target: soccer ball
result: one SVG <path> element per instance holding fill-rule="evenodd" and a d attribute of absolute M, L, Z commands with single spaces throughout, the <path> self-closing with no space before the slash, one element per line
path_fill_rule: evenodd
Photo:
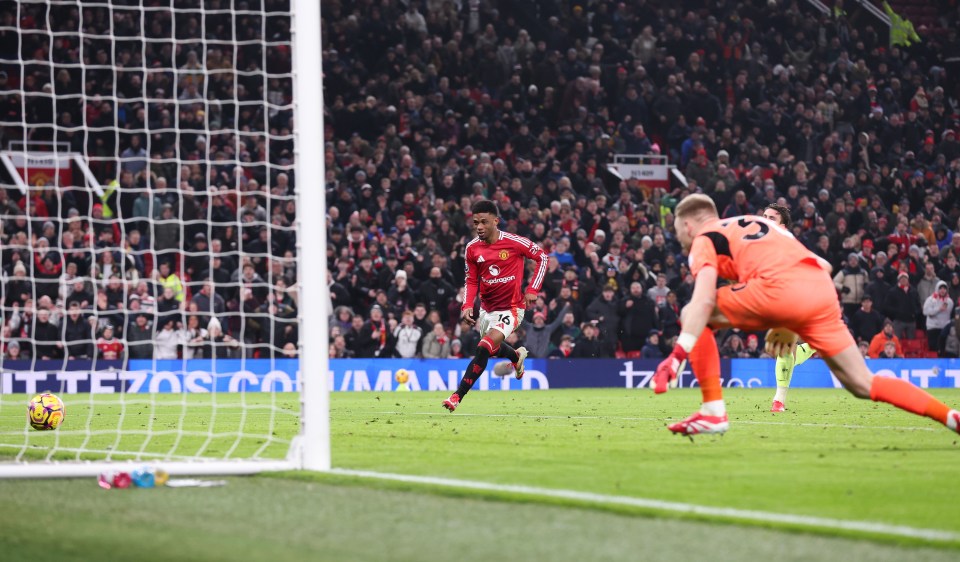
<path fill-rule="evenodd" d="M 31 426 L 37 430 L 53 430 L 58 428 L 62 422 L 65 414 L 65 406 L 61 399 L 55 395 L 50 393 L 42 393 L 33 397 L 30 401 L 28 407 L 28 420 Z"/>
<path fill-rule="evenodd" d="M 409 372 L 405 369 L 398 369 L 395 374 L 395 379 L 398 384 L 406 384 L 409 380 Z"/>
<path fill-rule="evenodd" d="M 796 350 L 798 339 L 797 334 L 785 328 L 776 328 L 768 331 L 765 337 L 765 352 L 772 357 L 784 357 L 794 354 Z"/>

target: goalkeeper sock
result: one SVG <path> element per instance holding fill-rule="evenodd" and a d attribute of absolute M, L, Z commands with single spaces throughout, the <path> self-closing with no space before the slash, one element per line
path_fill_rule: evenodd
<path fill-rule="evenodd" d="M 870 395 L 871 400 L 885 402 L 907 411 L 933 419 L 943 424 L 947 424 L 947 418 L 950 408 L 925 391 L 908 382 L 896 378 L 876 376 L 872 380 Z"/>
<path fill-rule="evenodd" d="M 719 352 L 713 330 L 708 327 L 703 330 L 689 355 L 689 360 L 695 376 L 701 388 L 703 404 L 716 401 L 722 401 L 722 393 L 720 375 L 720 363 Z"/>
<path fill-rule="evenodd" d="M 707 402 L 703 402 L 699 410 L 701 414 L 713 416 L 721 416 L 726 413 L 724 400 L 718 400 Z"/>
<path fill-rule="evenodd" d="M 480 342 L 475 355 L 468 366 L 466 371 L 458 386 L 456 393 L 462 400 L 472 387 L 475 382 L 482 374 L 486 368 L 489 358 L 493 353 L 495 349 L 493 342 L 487 337 L 483 337 Z"/>
<path fill-rule="evenodd" d="M 796 361 L 794 354 L 787 354 L 789 355 L 777 357 L 776 360 L 775 372 L 777 388 L 774 400 L 785 403 L 787 392 L 789 388 Z"/>
<path fill-rule="evenodd" d="M 775 372 L 777 387 L 774 400 L 785 404 L 787 394 L 795 367 L 803 363 L 817 352 L 808 343 L 802 343 L 797 346 L 795 354 L 784 357 L 777 357 L 776 362 Z"/>
<path fill-rule="evenodd" d="M 789 387 L 783 386 L 778 385 L 776 389 L 774 399 L 772 400 L 780 402 L 784 404 L 786 403 L 786 398 L 788 393 Z"/>
<path fill-rule="evenodd" d="M 807 343 L 803 343 L 798 345 L 795 354 L 795 367 L 801 365 L 818 352 Z"/>
<path fill-rule="evenodd" d="M 519 359 L 519 357 L 515 349 L 511 346 L 504 342 L 505 343 L 501 343 L 499 351 L 496 356 L 508 359 L 511 363 L 516 364 Z"/>

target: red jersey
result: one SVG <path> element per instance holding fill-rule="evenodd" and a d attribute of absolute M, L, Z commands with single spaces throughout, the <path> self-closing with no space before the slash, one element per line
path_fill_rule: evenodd
<path fill-rule="evenodd" d="M 468 243 L 465 250 L 466 276 L 464 299 L 462 309 L 472 308 L 478 291 L 482 308 L 486 311 L 510 310 L 515 307 L 524 308 L 525 304 L 522 288 L 524 275 L 525 259 L 529 258 L 538 262 L 538 267 L 526 290 L 527 293 L 539 293 L 547 271 L 548 257 L 539 246 L 525 237 L 500 231 L 499 239 L 489 244 L 477 238 Z"/>
<path fill-rule="evenodd" d="M 124 347 L 122 342 L 114 338 L 107 340 L 101 337 L 97 340 L 96 345 L 100 353 L 100 357 L 104 359 L 111 360 L 119 359 Z"/>
<path fill-rule="evenodd" d="M 719 219 L 705 225 L 694 239 L 689 254 L 689 267 L 695 278 L 706 265 L 717 269 L 719 277 L 730 281 L 741 282 L 756 278 L 775 278 L 781 276 L 791 267 L 803 261 L 820 266 L 816 256 L 794 238 L 792 234 L 780 226 L 762 217 L 756 216 L 739 216 L 726 219 Z"/>

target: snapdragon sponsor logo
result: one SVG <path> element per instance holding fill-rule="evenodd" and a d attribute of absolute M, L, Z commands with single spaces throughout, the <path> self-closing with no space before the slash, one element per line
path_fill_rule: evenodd
<path fill-rule="evenodd" d="M 512 282 L 516 279 L 516 276 L 513 275 L 505 277 L 490 279 L 484 279 L 483 282 L 487 284 L 500 284 Z"/>

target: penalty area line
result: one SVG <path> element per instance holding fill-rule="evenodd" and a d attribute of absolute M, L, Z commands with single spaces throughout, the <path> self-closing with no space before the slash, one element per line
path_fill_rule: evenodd
<path fill-rule="evenodd" d="M 536 419 L 606 420 L 629 421 L 668 421 L 676 418 L 636 417 L 566 415 L 535 415 L 506 413 L 498 414 L 456 413 L 452 414 L 448 412 L 417 412 L 381 411 L 376 413 L 382 415 L 406 415 L 452 417 L 476 417 Z M 786 422 L 743 420 L 734 420 L 732 424 L 782 426 L 819 428 L 896 430 L 911 431 L 938 431 L 938 428 L 911 426 L 880 426 L 849 424 L 819 423 L 807 422 Z"/>
<path fill-rule="evenodd" d="M 562 489 L 543 488 L 521 485 L 498 484 L 479 481 L 334 468 L 330 470 L 330 474 L 451 488 L 503 493 L 512 493 L 526 496 L 561 499 L 597 504 L 627 506 L 675 513 L 733 520 L 750 521 L 767 524 L 775 523 L 821 530 L 836 529 L 941 542 L 960 541 L 960 533 L 867 521 L 849 520 L 710 506 L 645 498 L 609 495 Z"/>

